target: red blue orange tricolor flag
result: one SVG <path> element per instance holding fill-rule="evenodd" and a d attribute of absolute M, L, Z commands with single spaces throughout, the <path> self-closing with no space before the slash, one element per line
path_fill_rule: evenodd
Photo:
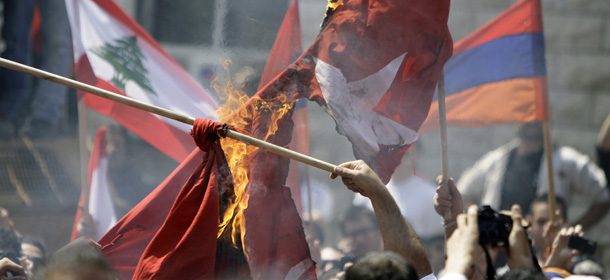
<path fill-rule="evenodd" d="M 447 124 L 453 126 L 465 126 L 474 127 L 516 122 L 527 122 L 537 120 L 548 120 L 548 94 L 546 72 L 544 36 L 540 0 L 521 0 L 480 28 L 455 44 L 452 58 L 444 66 L 446 95 Z M 434 102 L 420 132 L 428 131 L 438 126 L 438 103 Z"/>

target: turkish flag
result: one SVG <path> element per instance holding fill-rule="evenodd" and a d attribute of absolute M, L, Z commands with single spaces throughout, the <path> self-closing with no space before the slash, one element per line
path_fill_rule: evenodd
<path fill-rule="evenodd" d="M 419 138 L 417 132 L 428 114 L 438 79 L 445 63 L 452 55 L 452 40 L 447 24 L 450 0 L 433 1 L 415 0 L 394 1 L 390 0 L 348 0 L 334 2 L 328 12 L 319 35 L 314 42 L 293 65 L 300 74 L 309 71 L 312 77 L 310 81 L 301 81 L 301 94 L 326 106 L 337 123 L 337 131 L 348 137 L 352 144 L 355 156 L 376 170 L 383 181 L 387 183 L 409 146 Z"/>

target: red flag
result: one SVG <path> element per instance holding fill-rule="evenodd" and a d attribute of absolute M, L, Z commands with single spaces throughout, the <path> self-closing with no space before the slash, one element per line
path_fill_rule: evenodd
<path fill-rule="evenodd" d="M 201 162 L 201 158 L 207 155 L 197 148 L 179 166 L 152 192 L 117 222 L 117 224 L 106 233 L 98 242 L 102 247 L 102 252 L 114 269 L 119 275 L 120 279 L 131 279 L 134 273 L 139 260 L 147 246 L 164 222 L 170 211 L 170 210 L 180 191 L 180 187 L 184 185 Z"/>
<path fill-rule="evenodd" d="M 515 122 L 525 122 L 548 119 L 548 92 L 547 88 L 543 26 L 540 0 L 521 0 L 469 35 L 455 44 L 454 55 L 445 66 L 446 112 L 448 125 L 474 127 Z M 438 127 L 438 105 L 435 101 L 421 131 L 426 131 Z"/>
<path fill-rule="evenodd" d="M 353 0 L 332 2 L 320 34 L 312 46 L 297 60 L 297 67 L 302 70 L 308 69 L 316 77 L 311 80 L 311 93 L 301 92 L 311 99 L 327 106 L 337 123 L 337 130 L 351 141 L 356 157 L 364 160 L 375 169 L 384 182 L 388 182 L 407 149 L 417 138 L 417 132 L 428 113 L 435 87 L 444 63 L 451 56 L 452 42 L 447 23 L 450 0 L 428 1 Z"/>
<path fill-rule="evenodd" d="M 213 279 L 216 274 L 216 255 L 218 224 L 221 205 L 220 200 L 224 192 L 233 193 L 233 180 L 223 152 L 218 142 L 218 133 L 222 131 L 223 125 L 218 123 L 203 119 L 197 119 L 191 132 L 198 146 L 205 154 L 202 161 L 182 189 L 171 209 L 165 221 L 143 253 L 136 270 L 133 279 Z"/>
<path fill-rule="evenodd" d="M 89 162 L 88 170 L 89 182 L 88 180 L 89 194 L 89 199 L 88 212 L 91 216 L 94 224 L 95 235 L 90 238 L 99 239 L 117 222 L 117 218 L 115 212 L 107 181 L 108 160 L 106 152 L 106 127 L 102 126 L 97 131 L 95 137 L 94 144 Z M 82 216 L 82 209 L 78 207 L 71 237 L 71 240 L 78 238 L 77 226 Z M 79 205 L 82 205 L 84 200 L 83 194 L 81 194 Z"/>
<path fill-rule="evenodd" d="M 252 279 L 315 279 L 315 269 L 299 216 L 289 188 L 285 186 L 286 178 L 288 174 L 288 163 L 289 159 L 263 150 L 258 150 L 251 160 L 248 175 L 248 207 L 243 211 L 244 219 L 244 229 L 243 239 L 244 249 L 247 256 Z M 293 127 L 292 116 L 292 110 L 279 119 L 275 119 L 273 110 L 255 110 L 252 117 L 250 131 L 252 136 L 282 146 L 287 145 L 290 141 Z M 253 100 L 260 97 L 264 102 L 273 103 L 277 102 L 294 104 L 295 83 L 300 75 L 289 70 L 284 72 L 260 91 Z M 285 102 L 275 100 L 280 94 L 288 94 L 288 98 Z M 272 135 L 268 135 L 269 131 L 273 131 L 273 127 L 277 128 Z M 280 104 L 270 105 L 274 107 Z"/>
<path fill-rule="evenodd" d="M 189 115 L 214 119 L 213 112 L 217 107 L 216 101 L 134 20 L 112 0 L 66 0 L 66 7 L 70 21 L 72 33 L 76 78 L 80 81 L 151 104 Z M 99 97 L 87 94 L 85 98 L 85 105 L 99 113 L 109 116 L 165 154 L 179 162 L 185 159 L 191 151 L 195 148 L 188 134 L 190 126 L 167 118 L 161 118 L 150 113 Z"/>
<path fill-rule="evenodd" d="M 298 0 L 293 0 L 286 13 L 269 56 L 259 84 L 259 90 L 281 72 L 297 59 L 302 52 L 302 40 L 299 15 Z M 288 144 L 288 148 L 303 154 L 309 155 L 309 137 L 308 120 L 307 103 L 305 99 L 297 101 L 293 116 L 294 128 L 291 142 Z M 291 189 L 292 197 L 300 214 L 302 209 L 301 204 L 301 192 L 300 187 L 302 174 L 299 169 L 299 163 L 295 161 L 290 161 L 288 177 L 285 184 Z"/>
<path fill-rule="evenodd" d="M 287 11 L 279 30 L 276 39 L 272 48 L 259 83 L 258 90 L 260 90 L 270 81 L 279 74 L 294 61 L 302 53 L 302 40 L 299 13 L 298 4 L 298 0 L 293 0 Z"/>

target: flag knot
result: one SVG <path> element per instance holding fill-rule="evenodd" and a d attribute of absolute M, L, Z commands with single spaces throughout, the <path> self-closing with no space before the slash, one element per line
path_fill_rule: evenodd
<path fill-rule="evenodd" d="M 194 139 L 197 146 L 203 151 L 206 151 L 211 147 L 209 146 L 222 136 L 226 135 L 226 131 L 228 128 L 228 126 L 219 122 L 201 118 L 197 118 L 194 123 L 193 127 L 190 134 Z"/>

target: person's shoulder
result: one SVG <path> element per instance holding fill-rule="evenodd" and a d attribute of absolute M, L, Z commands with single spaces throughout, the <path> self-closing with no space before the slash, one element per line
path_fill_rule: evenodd
<path fill-rule="evenodd" d="M 560 160 L 565 161 L 586 161 L 584 162 L 590 161 L 590 157 L 587 155 L 583 153 L 572 147 L 566 146 L 559 146 L 555 147 L 554 152 L 555 156 L 558 156 Z"/>
<path fill-rule="evenodd" d="M 497 164 L 499 160 L 508 156 L 512 150 L 516 149 L 518 145 L 518 140 L 515 140 L 497 148 L 486 153 L 474 164 L 473 168 L 475 167 L 479 168 L 488 167 L 492 165 Z"/>

